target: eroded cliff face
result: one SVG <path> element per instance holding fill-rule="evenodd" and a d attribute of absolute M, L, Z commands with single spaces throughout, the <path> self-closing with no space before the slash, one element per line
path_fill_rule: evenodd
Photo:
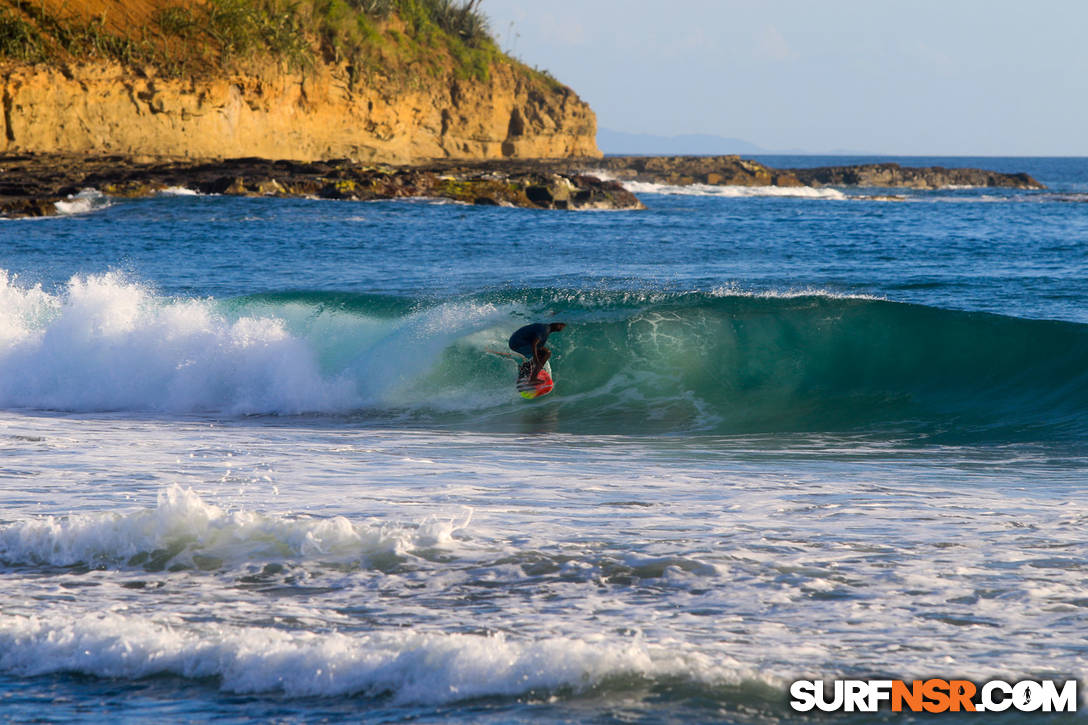
<path fill-rule="evenodd" d="M 601 157 L 596 145 L 596 120 L 593 111 L 568 88 L 533 77 L 511 63 L 494 64 L 487 80 L 436 78 L 397 87 L 376 81 L 350 91 L 348 82 L 328 66 L 297 73 L 278 70 L 203 80 L 157 77 L 151 68 L 139 73 L 112 63 L 58 66 L 10 64 L 1 68 L 0 152 L 111 154 L 156 157 L 215 158 L 257 157 L 308 160 L 337 158 L 403 164 L 442 158 L 464 159 Z"/>

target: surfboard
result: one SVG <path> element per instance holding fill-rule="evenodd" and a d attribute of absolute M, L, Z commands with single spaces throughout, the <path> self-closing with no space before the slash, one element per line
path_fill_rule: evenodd
<path fill-rule="evenodd" d="M 536 380 L 530 381 L 528 377 L 529 361 L 520 354 L 511 353 L 494 350 L 485 350 L 488 353 L 507 358 L 519 363 L 519 373 L 516 388 L 521 396 L 526 399 L 533 399 L 550 393 L 554 386 L 550 364 L 549 360 L 539 373 Z"/>
<path fill-rule="evenodd" d="M 519 367 L 519 376 L 516 387 L 521 396 L 526 399 L 532 399 L 540 397 L 551 392 L 554 386 L 554 382 L 551 375 L 550 361 L 548 361 L 538 373 L 535 380 L 529 380 L 527 369 L 522 375 L 522 371 Z"/>

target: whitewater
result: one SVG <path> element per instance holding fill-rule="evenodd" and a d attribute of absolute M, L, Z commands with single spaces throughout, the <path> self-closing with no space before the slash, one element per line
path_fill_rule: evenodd
<path fill-rule="evenodd" d="M 32 720 L 568 722 L 796 722 L 786 694 L 792 680 L 843 677 L 1073 678 L 1086 685 L 1084 487 L 1088 479 L 1088 206 L 1068 201 L 1088 193 L 1088 168 L 1081 159 L 946 159 L 909 161 L 1027 171 L 1051 187 L 1045 192 L 960 189 L 904 192 L 909 203 L 887 203 L 887 190 L 807 189 L 790 196 L 697 188 L 641 187 L 647 212 L 588 214 L 469 207 L 423 201 L 370 203 L 201 196 L 179 189 L 152 199 L 121 200 L 81 191 L 57 219 L 0 222 L 0 665 L 0 719 Z M 518 326 L 535 320 L 568 322 L 551 340 L 556 392 L 529 403 L 514 392 L 515 366 L 494 354 Z M 824 160 L 773 159 L 779 167 Z"/>

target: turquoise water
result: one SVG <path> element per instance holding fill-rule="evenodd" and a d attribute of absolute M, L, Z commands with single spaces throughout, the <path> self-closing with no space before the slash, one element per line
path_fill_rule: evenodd
<path fill-rule="evenodd" d="M 0 544 L 0 713 L 8 720 L 56 719 L 354 721 L 794 721 L 785 693 L 792 679 L 843 676 L 1082 677 L 1088 649 L 1083 646 L 1088 390 L 1088 161 L 1081 159 L 898 159 L 1029 172 L 1051 187 L 1045 191 L 982 189 L 900 191 L 903 201 L 868 199 L 889 190 L 775 190 L 638 186 L 648 211 L 559 213 L 418 201 L 369 203 L 197 196 L 177 191 L 147 200 L 110 200 L 86 191 L 58 218 L 0 222 Z M 513 391 L 515 367 L 497 355 L 512 330 L 528 321 L 555 319 L 570 325 L 552 339 L 556 392 L 528 404 Z M 862 161 L 774 157 L 778 166 Z"/>

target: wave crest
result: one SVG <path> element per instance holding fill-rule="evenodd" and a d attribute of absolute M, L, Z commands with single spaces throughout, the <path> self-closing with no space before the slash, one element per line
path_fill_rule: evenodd
<path fill-rule="evenodd" d="M 468 526 L 472 511 L 466 507 L 458 517 L 431 518 L 414 527 L 354 523 L 343 517 L 323 518 L 274 516 L 245 511 L 229 512 L 205 501 L 193 491 L 173 484 L 159 493 L 157 507 L 124 513 L 73 514 L 65 517 L 51 516 L 0 526 L 0 561 L 9 565 L 94 566 L 139 566 L 153 571 L 166 568 L 211 569 L 248 563 L 303 559 L 356 563 L 389 554 L 402 555 L 414 549 L 448 543 L 453 532 Z"/>
<path fill-rule="evenodd" d="M 682 677 L 699 682 L 737 681 L 736 668 L 714 663 L 703 654 L 673 652 L 635 638 L 626 641 L 601 637 L 581 639 L 559 637 L 519 642 L 501 634 L 415 633 L 400 631 L 353 634 L 294 632 L 259 627 L 177 626 L 114 614 L 76 618 L 0 616 L 0 670 L 27 676 L 69 671 L 102 677 L 132 679 L 167 674 L 190 678 L 218 677 L 223 690 L 240 693 L 280 692 L 293 697 L 351 695 L 388 696 L 397 704 L 436 704 L 489 696 L 514 696 L 563 688 L 585 691 L 607 678 L 621 675 Z"/>

